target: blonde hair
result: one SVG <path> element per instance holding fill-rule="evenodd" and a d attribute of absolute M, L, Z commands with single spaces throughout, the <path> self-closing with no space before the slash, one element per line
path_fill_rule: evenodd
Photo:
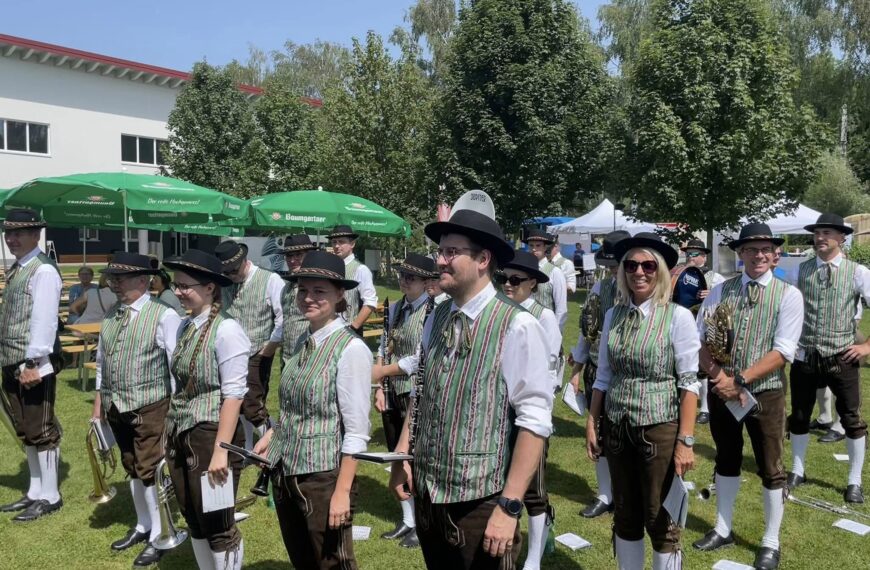
<path fill-rule="evenodd" d="M 658 263 L 658 268 L 654 274 L 656 279 L 653 292 L 650 298 L 654 304 L 661 305 L 667 304 L 671 299 L 671 278 L 669 270 L 666 263 L 661 255 L 653 249 L 648 248 L 638 247 L 628 251 L 619 262 L 617 278 L 617 285 L 619 293 L 619 303 L 628 304 L 633 298 L 632 292 L 628 285 L 628 277 L 623 266 L 623 260 L 627 259 L 633 252 L 641 252 L 649 255 Z"/>

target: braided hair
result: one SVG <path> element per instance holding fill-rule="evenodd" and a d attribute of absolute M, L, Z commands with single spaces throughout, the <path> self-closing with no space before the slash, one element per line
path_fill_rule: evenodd
<path fill-rule="evenodd" d="M 221 310 L 221 288 L 217 283 L 201 276 L 206 279 L 205 283 L 212 283 L 214 287 L 212 302 L 208 318 L 198 338 L 189 364 L 188 375 L 188 381 L 183 392 L 189 396 L 193 396 L 196 364 L 199 355 L 202 349 L 206 339 L 209 335 L 214 322 Z"/>

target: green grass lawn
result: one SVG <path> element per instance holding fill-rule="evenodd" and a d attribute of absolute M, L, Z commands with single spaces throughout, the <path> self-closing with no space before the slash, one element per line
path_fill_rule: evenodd
<path fill-rule="evenodd" d="M 114 555 L 108 546 L 136 522 L 131 500 L 121 469 L 111 480 L 119 494 L 109 504 L 94 506 L 86 499 L 93 486 L 85 450 L 85 437 L 93 394 L 80 392 L 73 370 L 62 373 L 56 407 L 65 431 L 62 448 L 61 489 L 66 506 L 56 515 L 27 525 L 11 524 L 9 515 L 0 516 L 0 569 L 129 569 L 138 550 Z M 579 516 L 579 511 L 596 493 L 593 464 L 587 460 L 581 422 L 559 401 L 554 416 L 556 431 L 551 441 L 548 474 L 549 488 L 557 516 L 556 533 L 574 532 L 592 542 L 591 548 L 574 553 L 561 546 L 544 560 L 545 569 L 615 568 L 610 539 L 611 520 L 609 516 L 590 521 Z M 870 568 L 870 537 L 862 538 L 830 526 L 839 517 L 788 503 L 782 533 L 783 569 Z M 745 481 L 739 495 L 734 528 L 739 546 L 710 554 L 695 552 L 690 545 L 712 527 L 715 517 L 715 501 L 703 502 L 691 497 L 688 525 L 683 537 L 685 569 L 708 568 L 723 557 L 750 565 L 764 529 L 760 485 L 747 439 L 744 468 Z M 371 540 L 354 543 L 361 568 L 415 569 L 424 567 L 419 551 L 410 551 L 377 537 L 400 517 L 400 510 L 387 491 L 388 474 L 381 466 L 362 463 L 358 469 L 360 495 L 354 524 L 372 526 Z M 245 540 L 245 567 L 260 570 L 290 568 L 274 512 L 262 500 L 247 510 L 252 517 L 239 525 Z M 807 459 L 810 482 L 799 490 L 798 496 L 819 498 L 841 505 L 848 466 L 833 460 L 833 453 L 845 453 L 844 443 L 820 445 L 812 437 Z M 0 440 L 0 504 L 17 499 L 28 482 L 25 456 L 3 431 Z M 697 427 L 697 468 L 686 477 L 700 488 L 711 481 L 715 449 L 706 426 Z M 175 569 L 196 567 L 188 542 L 163 558 L 160 568 Z M 566 331 L 566 349 L 577 340 L 578 299 L 572 301 Z M 372 448 L 384 449 L 384 438 L 380 418 L 372 414 Z M 252 485 L 256 476 L 251 468 L 243 473 L 240 496 Z M 395 289 L 378 288 L 382 299 L 387 294 L 393 302 L 400 297 Z M 273 412 L 278 410 L 274 388 L 269 398 Z M 870 333 L 870 319 L 865 319 L 861 329 Z M 864 402 L 864 417 L 870 417 L 870 403 Z M 789 447 L 786 443 L 785 465 L 790 465 Z M 277 371 L 273 376 L 273 387 L 277 381 Z"/>

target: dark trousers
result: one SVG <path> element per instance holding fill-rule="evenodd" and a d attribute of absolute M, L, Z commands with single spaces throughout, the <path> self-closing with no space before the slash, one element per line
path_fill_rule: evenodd
<path fill-rule="evenodd" d="M 170 397 L 161 400 L 138 409 L 121 413 L 113 403 L 105 416 L 110 425 L 120 451 L 122 465 L 132 479 L 140 479 L 146 487 L 154 484 L 156 466 L 164 456 L 165 446 L 164 437 L 167 413 L 169 408 Z"/>
<path fill-rule="evenodd" d="M 786 477 L 782 461 L 785 419 L 785 396 L 783 390 L 769 390 L 754 395 L 758 402 L 759 408 L 756 413 L 746 418 L 742 424 L 736 421 L 721 398 L 711 390 L 707 393 L 710 412 L 710 429 L 717 449 L 715 461 L 715 472 L 725 477 L 736 477 L 741 474 L 743 455 L 743 423 L 746 426 L 763 486 L 771 490 L 784 488 L 786 484 Z"/>
<path fill-rule="evenodd" d="M 390 401 L 392 408 L 388 411 L 381 414 L 388 451 L 393 451 L 398 442 L 405 420 L 407 413 L 410 397 L 410 393 L 398 394 L 391 392 Z"/>
<path fill-rule="evenodd" d="M 338 529 L 329 529 L 329 511 L 331 498 L 335 490 L 339 472 L 337 468 L 330 471 L 285 477 L 278 469 L 273 479 L 275 505 L 283 541 L 293 567 L 302 570 L 328 570 L 332 569 L 355 570 L 357 566 L 353 550 L 352 527 L 357 494 L 357 484 L 355 479 L 350 494 L 351 517 Z"/>
<path fill-rule="evenodd" d="M 203 422 L 184 432 L 170 437 L 166 451 L 170 474 L 179 507 L 188 525 L 191 537 L 197 539 L 207 539 L 212 552 L 222 552 L 235 550 L 241 541 L 241 535 L 234 521 L 235 508 L 229 508 L 204 514 L 202 507 L 201 475 L 208 470 L 216 440 L 218 426 L 217 422 Z M 243 460 L 236 454 L 228 453 L 229 466 L 233 472 L 234 498 L 237 493 Z M 236 446 L 244 446 L 244 431 L 238 423 L 232 442 Z"/>
<path fill-rule="evenodd" d="M 2 387 L 5 395 L 4 404 L 15 426 L 18 437 L 27 446 L 36 447 L 37 451 L 46 451 L 58 447 L 61 437 L 61 428 L 54 410 L 56 391 L 56 374 L 50 374 L 42 377 L 42 381 L 28 389 L 24 388 L 20 383 L 17 376 L 18 366 L 7 366 L 2 368 Z"/>
<path fill-rule="evenodd" d="M 247 391 L 244 397 L 242 408 L 242 415 L 257 428 L 265 422 L 269 416 L 266 406 L 266 399 L 268 394 L 273 357 L 265 357 L 257 354 L 249 358 L 249 364 L 247 382 Z"/>
<path fill-rule="evenodd" d="M 867 425 L 860 415 L 861 404 L 860 371 L 858 362 L 848 363 L 843 360 L 841 355 L 837 355 L 828 362 L 823 361 L 815 366 L 810 362 L 796 360 L 791 367 L 790 381 L 792 412 L 788 419 L 789 432 L 799 435 L 808 433 L 811 416 L 816 400 L 816 388 L 828 386 L 835 397 L 835 405 L 847 437 L 855 439 L 865 436 L 867 432 Z"/>
<path fill-rule="evenodd" d="M 617 536 L 628 541 L 643 540 L 645 530 L 649 534 L 653 548 L 656 552 L 667 553 L 679 550 L 680 530 L 662 505 L 670 489 L 675 473 L 673 458 L 678 428 L 677 421 L 642 427 L 633 427 L 625 420 L 617 424 L 604 420 L 608 425 L 607 448 L 607 459 L 611 475 L 614 507 L 614 531 Z"/>
<path fill-rule="evenodd" d="M 546 466 L 549 444 L 549 438 L 545 442 L 539 465 L 523 498 L 523 500 L 526 511 L 530 517 L 548 513 L 549 509 L 549 503 L 546 482 Z"/>
<path fill-rule="evenodd" d="M 428 495 L 416 495 L 415 500 L 415 517 L 417 525 L 416 529 L 427 568 L 434 569 L 461 570 L 509 570 L 515 568 L 522 545 L 518 521 L 514 536 L 512 548 L 502 558 L 493 557 L 483 551 L 482 546 L 485 530 L 489 519 L 497 505 L 498 495 L 478 500 L 459 503 L 432 504 Z"/>

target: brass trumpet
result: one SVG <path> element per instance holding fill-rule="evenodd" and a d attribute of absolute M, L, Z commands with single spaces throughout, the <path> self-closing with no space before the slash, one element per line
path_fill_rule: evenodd
<path fill-rule="evenodd" d="M 88 498 L 92 503 L 101 504 L 109 502 L 118 493 L 113 486 L 108 485 L 107 481 L 116 471 L 117 463 L 113 448 L 106 449 L 98 431 L 95 420 L 91 420 L 86 439 L 86 446 L 94 484 L 94 488 Z"/>
<path fill-rule="evenodd" d="M 172 549 L 181 544 L 187 539 L 188 533 L 186 529 L 176 529 L 173 520 L 173 515 L 169 501 L 175 496 L 174 488 L 168 473 L 168 465 L 165 457 L 158 464 L 155 470 L 155 482 L 161 531 L 159 536 L 153 541 L 153 546 L 160 550 L 167 550 Z"/>

